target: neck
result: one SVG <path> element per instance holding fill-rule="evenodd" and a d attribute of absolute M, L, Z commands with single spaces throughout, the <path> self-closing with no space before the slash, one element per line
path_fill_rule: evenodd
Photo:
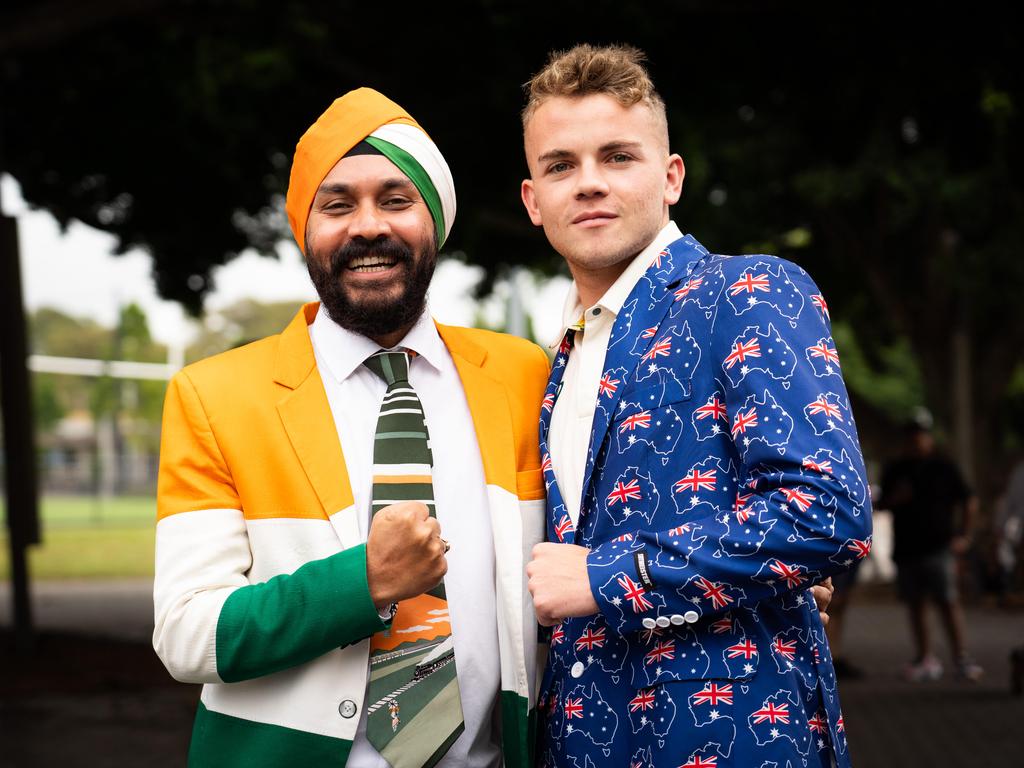
<path fill-rule="evenodd" d="M 609 289 L 628 267 L 635 255 L 604 268 L 583 270 L 570 264 L 570 270 L 575 282 L 581 305 L 585 309 L 595 304 Z"/>
<path fill-rule="evenodd" d="M 406 335 L 415 323 L 410 323 L 404 327 L 388 334 L 368 336 L 383 349 L 390 349 L 397 345 Z"/>

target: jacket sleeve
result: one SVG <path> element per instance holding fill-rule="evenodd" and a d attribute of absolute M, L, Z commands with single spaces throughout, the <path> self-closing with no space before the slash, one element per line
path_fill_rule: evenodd
<path fill-rule="evenodd" d="M 693 612 L 701 618 L 803 590 L 830 575 L 844 571 L 869 551 L 871 526 L 867 479 L 846 390 L 832 339 L 826 303 L 811 278 L 794 265 L 772 259 L 779 268 L 782 296 L 742 306 L 721 298 L 707 354 L 730 425 L 711 448 L 724 468 L 732 460 L 738 469 L 739 489 L 731 508 L 699 506 L 671 530 L 641 530 L 629 545 L 609 541 L 593 549 L 587 558 L 591 588 L 601 612 L 624 632 L 642 628 L 644 618 Z M 742 278 L 741 269 L 753 262 L 735 257 L 726 261 L 726 286 Z M 665 471 L 681 476 L 684 469 L 670 464 Z"/>
<path fill-rule="evenodd" d="M 242 504 L 201 399 L 186 371 L 171 380 L 164 407 L 159 479 L 154 594 L 155 613 L 154 648 L 173 677 L 184 682 L 234 682 L 257 677 L 302 664 L 340 646 L 355 642 L 385 627 L 368 595 L 364 544 L 306 563 L 292 573 L 282 574 L 260 583 L 249 583 L 252 556 Z"/>

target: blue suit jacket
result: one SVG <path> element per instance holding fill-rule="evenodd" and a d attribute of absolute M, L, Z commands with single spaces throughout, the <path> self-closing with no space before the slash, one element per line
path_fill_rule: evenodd
<path fill-rule="evenodd" d="M 687 235 L 656 257 L 619 312 L 610 338 L 595 416 L 578 523 L 574 529 L 552 473 L 546 437 L 571 344 L 564 340 L 553 368 L 541 419 L 541 450 L 548 492 L 548 539 L 587 546 L 590 585 L 601 612 L 556 626 L 538 708 L 541 764 L 568 766 L 757 766 L 774 761 L 778 768 L 849 763 L 833 668 L 823 628 L 807 587 L 866 556 L 870 545 L 870 504 L 861 452 L 830 329 L 827 305 L 810 277 L 800 267 L 772 256 L 713 256 Z"/>

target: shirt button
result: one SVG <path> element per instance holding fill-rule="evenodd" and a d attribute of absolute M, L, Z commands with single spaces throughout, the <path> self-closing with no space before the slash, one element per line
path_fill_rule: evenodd
<path fill-rule="evenodd" d="M 346 719 L 350 719 L 357 713 L 357 707 L 354 701 L 350 700 L 343 700 L 338 707 L 339 714 Z"/>
<path fill-rule="evenodd" d="M 699 618 L 699 614 L 693 610 L 688 610 L 683 615 L 683 619 L 688 623 L 696 623 Z"/>
<path fill-rule="evenodd" d="M 656 622 L 653 618 L 647 617 L 642 620 L 642 626 L 646 629 L 653 629 L 657 626 Z"/>
<path fill-rule="evenodd" d="M 661 628 L 667 628 L 671 623 L 669 618 L 665 616 L 659 616 L 656 620 L 656 625 Z"/>
<path fill-rule="evenodd" d="M 600 315 L 601 313 L 601 308 L 599 307 L 595 307 L 592 311 L 592 316 L 596 317 Z"/>
<path fill-rule="evenodd" d="M 583 674 L 585 668 L 582 662 L 577 661 L 571 666 L 570 673 L 573 678 L 580 678 Z"/>
<path fill-rule="evenodd" d="M 671 624 L 676 625 L 683 625 L 686 621 L 683 615 L 677 614 L 673 614 L 670 618 Z"/>

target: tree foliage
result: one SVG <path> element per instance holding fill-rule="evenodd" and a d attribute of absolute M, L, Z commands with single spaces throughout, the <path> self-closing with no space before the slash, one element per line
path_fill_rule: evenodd
<path fill-rule="evenodd" d="M 822 11 L 819 3 L 602 0 L 581 4 L 485 2 L 403 5 L 383 14 L 377 5 L 349 2 L 201 0 L 123 4 L 107 0 L 91 18 L 80 13 L 48 38 L 39 3 L 16 3 L 0 13 L 4 131 L 4 165 L 21 183 L 25 198 L 66 222 L 76 218 L 117 235 L 121 250 L 140 245 L 153 253 L 158 291 L 198 312 L 213 268 L 249 246 L 268 254 L 286 231 L 281 205 L 295 140 L 335 96 L 357 85 L 373 85 L 409 108 L 442 147 L 456 177 L 461 209 L 449 247 L 495 275 L 508 263 L 555 270 L 560 262 L 522 213 L 517 186 L 524 173 L 519 118 L 523 82 L 543 63 L 547 50 L 581 42 L 632 42 L 649 52 L 653 76 L 669 106 L 672 143 L 687 162 L 687 180 L 674 218 L 716 252 L 781 252 L 811 271 L 828 297 L 835 317 L 847 320 L 867 372 L 891 370 L 887 354 L 905 344 L 921 377 L 920 394 L 944 422 L 951 420 L 950 338 L 959 333 L 969 340 L 980 446 L 999 446 L 1008 433 L 999 416 L 1024 338 L 1017 294 L 1024 283 L 1024 261 L 1015 258 L 1024 225 L 1021 164 L 1024 61 L 1013 23 L 978 7 L 920 11 L 861 3 L 856 12 Z"/>

